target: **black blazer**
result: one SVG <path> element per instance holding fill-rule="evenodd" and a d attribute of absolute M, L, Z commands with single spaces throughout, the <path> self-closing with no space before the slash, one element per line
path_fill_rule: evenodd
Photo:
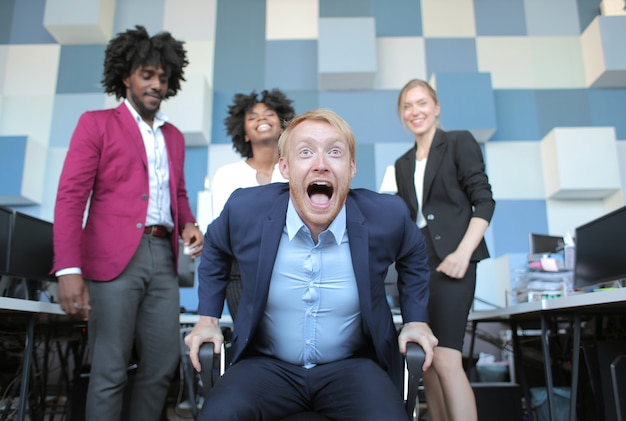
<path fill-rule="evenodd" d="M 346 201 L 346 223 L 353 266 L 357 284 L 361 312 L 363 333 L 375 351 L 375 360 L 390 376 L 401 392 L 402 358 L 398 348 L 397 333 L 386 297 L 384 281 L 390 264 L 395 262 L 398 273 L 398 284 L 403 322 L 428 321 L 429 274 L 425 241 L 420 231 L 411 220 L 406 207 L 398 197 L 376 193 L 362 189 L 351 189 Z M 267 185 L 234 190 L 219 217 L 208 226 L 198 271 L 199 287 L 199 315 L 221 317 L 232 257 L 237 259 L 240 267 L 242 286 L 242 294 L 235 323 L 231 348 L 233 365 L 237 362 L 253 340 L 266 306 L 272 272 L 285 222 L 289 196 L 289 183 L 275 183 Z"/>
<path fill-rule="evenodd" d="M 495 203 L 485 169 L 482 152 L 478 143 L 468 131 L 445 131 L 438 129 L 434 137 L 429 153 L 424 175 L 423 198 L 422 209 L 437 256 L 442 260 L 456 249 L 467 229 L 470 219 L 475 216 L 490 222 L 495 208 Z M 399 194 L 409 207 L 411 218 L 416 221 L 418 205 L 414 182 L 417 143 L 408 151 L 395 161 L 396 182 Z M 484 238 L 471 257 L 471 261 L 479 261 L 490 256 Z"/>

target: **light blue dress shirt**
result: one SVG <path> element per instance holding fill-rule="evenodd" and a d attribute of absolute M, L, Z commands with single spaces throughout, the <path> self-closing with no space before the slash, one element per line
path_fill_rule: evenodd
<path fill-rule="evenodd" d="M 347 231 L 345 205 L 328 228 L 319 235 L 317 245 L 313 241 L 310 231 L 302 221 L 290 200 L 286 217 L 286 224 L 282 234 L 272 274 L 267 303 L 256 344 L 256 349 L 264 354 L 273 356 L 283 361 L 309 368 L 349 357 L 362 347 L 364 340 L 362 333 L 358 292 L 352 263 Z"/>

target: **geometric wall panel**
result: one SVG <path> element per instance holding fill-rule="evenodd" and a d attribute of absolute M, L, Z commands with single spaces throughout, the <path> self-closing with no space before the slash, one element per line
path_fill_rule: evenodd
<path fill-rule="evenodd" d="M 43 145 L 47 145 L 48 143 L 54 105 L 54 95 L 36 96 L 30 95 L 28 96 L 6 96 L 2 98 L 2 108 L 0 108 L 0 136 L 27 136 L 28 138 L 36 141 Z"/>
<path fill-rule="evenodd" d="M 556 200 L 550 199 L 546 201 L 548 225 L 550 229 L 549 232 L 559 235 L 563 235 L 568 232 L 575 237 L 575 228 L 599 217 L 605 214 L 624 206 L 624 196 L 621 191 L 603 200 Z"/>
<path fill-rule="evenodd" d="M 495 200 L 506 199 L 545 199 L 541 154 L 539 142 L 533 141 L 519 141 L 497 142 L 490 141 L 484 144 L 486 167 Z"/>
<path fill-rule="evenodd" d="M 113 23 L 116 0 L 46 0 L 44 19 L 43 23 L 45 27 L 59 44 L 105 44 L 113 36 Z"/>
<path fill-rule="evenodd" d="M 204 41 L 209 40 L 215 41 L 215 36 L 217 12 L 217 0 L 164 0 L 163 27 L 168 31 L 177 39 L 183 40 L 187 42 L 200 40 Z"/>
<path fill-rule="evenodd" d="M 319 90 L 345 90 L 372 89 L 377 66 L 375 25 L 374 18 L 321 18 L 319 22 L 318 64 Z"/>
<path fill-rule="evenodd" d="M 29 95 L 53 95 L 55 91 L 59 64 L 60 46 L 55 44 L 36 44 L 34 45 L 9 45 L 8 50 L 6 71 L 3 86 L 3 94 L 20 96 Z"/>
<path fill-rule="evenodd" d="M 279 87 L 282 91 L 289 90 L 316 90 L 318 85 L 317 60 L 317 41 L 313 40 L 275 40 L 277 41 L 267 41 L 265 67 L 265 88 L 270 89 Z"/>
<path fill-rule="evenodd" d="M 603 16 L 626 16 L 626 8 L 623 0 L 602 0 L 600 6 L 600 11 Z"/>
<path fill-rule="evenodd" d="M 576 36 L 580 34 L 579 16 L 576 2 L 571 0 L 552 0 L 550 1 L 524 1 L 524 7 L 526 19 L 527 33 L 528 36 Z"/>
<path fill-rule="evenodd" d="M 621 186 L 615 132 L 612 127 L 577 127 L 571 128 L 558 127 L 549 132 L 541 142 L 541 147 L 545 189 L 548 198 L 563 200 L 593 200 L 604 199 L 621 190 Z"/>
<path fill-rule="evenodd" d="M 494 89 L 506 89 L 569 88 L 585 88 L 585 73 L 581 56 L 580 39 L 578 35 L 569 37 L 476 37 L 476 46 L 479 72 L 488 72 L 492 74 L 493 84 Z"/>
<path fill-rule="evenodd" d="M 424 37 L 472 37 L 476 36 L 476 28 L 474 6 L 474 2 L 465 0 L 421 0 L 421 6 L 423 30 Z"/>
<path fill-rule="evenodd" d="M 582 34 L 581 39 L 587 86 L 594 87 L 626 87 L 626 42 L 626 16 L 598 16 Z"/>
<path fill-rule="evenodd" d="M 474 136 L 478 142 L 487 142 L 495 132 L 496 124 L 496 114 L 493 91 L 491 83 L 491 75 L 487 73 L 458 73 L 437 73 L 432 75 L 431 79 L 432 87 L 436 89 L 438 98 L 441 105 L 441 115 L 440 119 L 442 127 L 446 130 L 469 130 Z"/>
<path fill-rule="evenodd" d="M 40 204 L 43 190 L 46 159 L 45 147 L 26 136 L 14 136 L 10 137 L 0 137 L 0 178 L 2 182 L 0 186 L 0 205 L 10 206 Z"/>
<path fill-rule="evenodd" d="M 478 71 L 478 66 L 476 56 L 476 42 L 474 38 L 447 38 L 426 38 L 424 43 L 425 45 L 425 61 L 428 77 L 432 76 L 433 73 L 456 72 L 463 72 L 468 73 Z"/>
<path fill-rule="evenodd" d="M 313 40 L 318 38 L 319 24 L 318 20 L 319 12 L 319 2 L 316 0 L 300 0 L 296 2 L 292 0 L 267 0 L 266 21 L 266 30 L 265 37 L 267 41 L 282 40 Z"/>
<path fill-rule="evenodd" d="M 186 77 L 186 81 L 182 82 L 181 89 L 176 96 L 170 98 L 162 103 L 161 108 L 164 113 L 172 123 L 182 131 L 185 136 L 185 144 L 188 146 L 201 146 L 206 145 L 210 142 L 212 106 L 212 92 L 209 87 L 205 77 L 201 75 L 190 75 Z"/>
<path fill-rule="evenodd" d="M 527 34 L 524 4 L 525 2 L 520 0 L 496 1 L 487 1 L 475 0 L 474 2 L 476 29 L 476 35 L 481 36 L 522 36 Z"/>
<path fill-rule="evenodd" d="M 374 89 L 394 89 L 399 91 L 405 83 L 414 78 L 426 80 L 426 67 L 424 39 L 421 37 L 378 37 L 376 41 L 377 55 L 377 70 L 374 83 Z M 407 51 L 412 52 L 407 55 Z"/>
<path fill-rule="evenodd" d="M 413 0 L 376 0 L 372 2 L 372 14 L 375 18 L 376 28 L 376 33 L 378 37 L 416 37 L 422 35 L 422 24 L 420 2 Z"/>
<path fill-rule="evenodd" d="M 58 94 L 95 93 L 102 93 L 104 89 L 101 83 L 102 78 L 104 54 L 106 45 L 65 45 L 61 47 L 56 92 Z"/>

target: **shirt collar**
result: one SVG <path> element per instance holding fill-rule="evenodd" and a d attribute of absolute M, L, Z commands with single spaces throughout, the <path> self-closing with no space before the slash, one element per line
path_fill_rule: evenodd
<path fill-rule="evenodd" d="M 286 225 L 288 237 L 290 241 L 294 238 L 299 231 L 304 228 L 308 234 L 309 230 L 304 223 L 298 214 L 290 197 L 286 217 Z M 331 232 L 337 244 L 340 245 L 346 230 L 346 214 L 345 203 L 338 214 L 325 232 Z"/>
<path fill-rule="evenodd" d="M 137 124 L 144 122 L 142 118 L 127 98 L 124 101 L 124 102 Z M 154 127 L 155 129 L 162 126 L 168 119 L 159 109 L 155 115 L 154 122 Z"/>

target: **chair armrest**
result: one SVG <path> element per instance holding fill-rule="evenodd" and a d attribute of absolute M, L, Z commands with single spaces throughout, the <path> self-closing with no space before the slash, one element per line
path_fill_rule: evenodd
<path fill-rule="evenodd" d="M 419 387 L 419 383 L 422 376 L 422 369 L 425 359 L 425 353 L 422 347 L 418 343 L 412 342 L 408 342 L 406 349 L 406 354 L 405 358 L 408 372 L 408 386 L 407 397 L 405 405 L 406 411 L 409 419 L 413 419 Z"/>
<path fill-rule="evenodd" d="M 214 381 L 214 373 L 219 367 L 219 361 L 216 361 L 216 356 L 214 353 L 214 344 L 211 342 L 206 342 L 199 347 L 198 358 L 202 368 L 199 374 L 202 381 L 204 391 L 207 392 L 213 387 Z"/>

